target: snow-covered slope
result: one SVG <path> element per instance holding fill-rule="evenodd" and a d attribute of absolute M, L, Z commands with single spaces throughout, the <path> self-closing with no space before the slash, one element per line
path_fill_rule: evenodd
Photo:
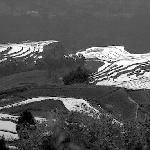
<path fill-rule="evenodd" d="M 150 53 L 142 54 L 132 54 L 126 51 L 124 47 L 122 46 L 110 46 L 106 47 L 95 47 L 89 48 L 84 51 L 75 53 L 78 55 L 81 54 L 85 57 L 88 62 L 89 60 L 96 61 L 100 61 L 104 63 L 104 65 L 100 66 L 97 70 L 97 72 L 93 73 L 90 78 L 91 79 L 91 83 L 93 83 L 97 85 L 107 85 L 111 86 L 112 85 L 120 87 L 124 87 L 130 89 L 150 89 Z"/>
<path fill-rule="evenodd" d="M 18 44 L 16 43 L 17 44 L 12 43 L 8 44 L 0 44 L 0 62 L 6 61 L 7 59 L 14 58 L 19 58 L 17 59 L 22 58 L 20 59 L 32 58 L 36 60 L 37 59 L 42 57 L 41 54 L 43 51 L 43 47 L 46 45 L 48 45 L 52 43 L 56 42 L 58 41 L 48 40 L 50 41 L 46 41 L 32 42 L 23 42 Z"/>
<path fill-rule="evenodd" d="M 67 110 L 72 111 L 83 113 L 84 113 L 90 116 L 95 116 L 100 118 L 101 114 L 103 113 L 100 111 L 104 109 L 100 108 L 99 110 L 95 108 L 86 101 L 87 100 L 81 99 L 72 98 L 56 97 L 38 97 L 29 99 L 16 103 L 12 103 L 12 104 L 1 107 L 0 106 L 0 110 L 15 108 L 15 107 L 22 106 L 26 105 L 30 103 L 36 103 L 47 100 L 53 101 L 51 100 L 57 101 L 61 101 L 67 109 Z M 0 113 L 0 136 L 4 136 L 8 140 L 18 139 L 18 136 L 16 130 L 16 124 L 13 122 L 18 120 L 18 116 L 8 115 L 10 114 L 4 114 Z M 37 117 L 35 117 L 36 120 L 42 122 L 42 121 L 46 121 L 46 119 Z M 114 121 L 111 123 L 116 123 L 119 125 L 123 125 L 123 124 L 115 119 L 111 120 Z M 106 115 L 108 117 L 113 117 L 106 113 L 103 115 Z"/>

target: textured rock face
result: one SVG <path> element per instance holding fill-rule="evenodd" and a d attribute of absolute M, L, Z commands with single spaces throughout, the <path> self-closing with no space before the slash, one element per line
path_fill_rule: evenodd
<path fill-rule="evenodd" d="M 50 61 L 54 60 L 58 60 L 64 57 L 65 53 L 65 49 L 62 44 L 61 42 L 55 42 L 44 46 L 43 49 L 43 57 L 46 62 L 50 62 L 48 61 L 52 60 Z"/>

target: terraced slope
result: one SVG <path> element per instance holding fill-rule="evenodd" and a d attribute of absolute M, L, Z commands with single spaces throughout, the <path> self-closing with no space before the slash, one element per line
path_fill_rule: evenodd
<path fill-rule="evenodd" d="M 14 59 L 19 59 L 24 60 L 31 58 L 29 59 L 37 60 L 37 59 L 42 57 L 42 54 L 44 46 L 48 45 L 52 43 L 56 42 L 58 41 L 50 40 L 48 41 L 31 42 L 24 42 L 17 44 L 18 43 L 8 44 L 0 44 L 0 63 L 8 60 L 13 58 Z"/>
<path fill-rule="evenodd" d="M 123 46 L 109 46 L 107 47 L 95 47 L 89 48 L 84 51 L 76 53 L 77 55 L 82 54 L 87 60 L 88 61 L 95 62 L 103 62 L 102 66 L 97 67 L 97 71 L 91 75 L 91 83 L 93 83 L 97 85 L 101 85 L 123 87 L 129 89 L 150 89 L 150 53 L 144 54 L 132 54 L 126 51 Z"/>

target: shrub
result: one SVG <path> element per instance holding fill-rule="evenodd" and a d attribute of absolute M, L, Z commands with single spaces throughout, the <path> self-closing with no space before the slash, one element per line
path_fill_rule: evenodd
<path fill-rule="evenodd" d="M 28 124 L 33 125 L 37 124 L 35 122 L 35 120 L 31 112 L 27 110 L 23 111 L 18 119 L 18 123 L 16 124 L 22 124 L 27 125 Z"/>
<path fill-rule="evenodd" d="M 10 149 L 6 147 L 6 145 L 4 137 L 3 136 L 0 140 L 0 150 L 8 150 Z"/>
<path fill-rule="evenodd" d="M 22 113 L 18 119 L 18 121 L 16 126 L 16 130 L 17 132 L 19 137 L 21 138 L 25 138 L 25 139 L 29 138 L 29 135 L 30 133 L 35 131 L 36 127 L 36 123 L 34 118 L 31 112 L 30 112 L 26 110 L 27 111 L 22 112 Z"/>
<path fill-rule="evenodd" d="M 68 85 L 76 83 L 88 83 L 89 75 L 89 71 L 84 68 L 78 67 L 76 70 L 72 71 L 67 75 L 63 77 L 63 81 L 65 85 Z"/>

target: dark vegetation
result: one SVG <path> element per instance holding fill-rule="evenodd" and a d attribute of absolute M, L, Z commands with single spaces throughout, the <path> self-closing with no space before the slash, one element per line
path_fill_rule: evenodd
<path fill-rule="evenodd" d="M 28 61 L 21 60 L 17 60 L 12 58 L 8 60 L 0 63 L 0 77 L 1 77 L 17 73 L 29 71 L 33 70 L 34 67 L 33 64 L 28 65 L 30 64 L 26 62 Z"/>
<path fill-rule="evenodd" d="M 29 133 L 27 132 L 23 132 L 25 130 L 30 132 L 34 132 L 34 131 L 36 128 L 35 123 L 36 125 L 35 120 L 32 114 L 30 113 L 32 112 L 30 112 L 26 110 L 25 112 L 24 110 L 18 119 L 17 126 L 16 125 L 16 130 L 18 133 L 19 138 L 21 138 L 25 139 L 29 138 Z M 23 135 L 22 132 L 24 133 Z"/>
<path fill-rule="evenodd" d="M 19 124 L 23 124 L 25 126 L 29 124 L 32 125 L 30 124 L 35 125 L 35 121 L 33 116 L 32 113 L 26 110 L 25 112 L 24 110 L 18 119 L 18 123 L 17 121 L 18 126 Z"/>
<path fill-rule="evenodd" d="M 72 57 L 67 56 L 69 57 L 62 57 L 58 59 L 52 58 L 53 59 L 44 60 L 44 61 L 46 65 L 46 67 L 50 75 L 53 72 L 59 72 L 62 76 L 67 72 L 71 70 L 73 70 L 80 66 L 82 67 L 82 65 L 83 67 L 85 62 L 84 57 L 80 57 L 76 56 Z"/>
<path fill-rule="evenodd" d="M 37 69 L 41 70 L 42 69 L 46 69 L 46 64 L 44 64 L 43 60 L 37 60 L 36 64 L 35 62 L 34 64 L 32 60 L 32 63 L 28 62 L 27 60 L 15 59 L 12 58 L 8 60 L 0 63 L 0 77 L 7 76 L 12 74 L 24 72 L 31 71 Z"/>
<path fill-rule="evenodd" d="M 66 112 L 58 110 L 54 110 L 49 113 L 49 117 L 47 122 L 40 123 L 36 122 L 37 128 L 29 132 L 27 128 L 24 128 L 20 133 L 18 129 L 19 134 L 23 134 L 28 133 L 28 138 L 20 138 L 16 145 L 19 149 L 30 150 L 34 149 L 39 150 L 88 150 L 144 150 L 149 150 L 150 146 L 150 124 L 149 119 L 142 123 L 134 121 L 124 122 L 123 127 L 116 123 L 112 123 L 112 119 L 107 117 L 103 115 L 99 118 L 101 119 L 97 119 L 97 116 L 91 117 L 81 113 L 73 112 Z M 32 115 L 28 118 L 33 119 L 32 114 L 26 111 L 20 118 L 22 118 L 23 122 L 29 122 L 33 125 L 31 120 L 31 122 L 27 119 L 29 114 Z M 20 136 L 23 137 L 25 136 Z"/>
<path fill-rule="evenodd" d="M 77 83 L 88 83 L 89 71 L 84 67 L 85 59 L 83 56 L 79 56 L 73 55 L 72 57 L 66 56 L 62 56 L 58 58 L 53 57 L 49 57 L 47 56 L 41 59 L 37 59 L 36 61 L 32 60 L 14 59 L 15 58 L 6 59 L 8 60 L 1 63 L 0 64 L 0 77 L 8 76 L 9 75 L 18 73 L 31 71 L 36 70 L 44 70 L 48 71 L 48 76 L 50 79 L 51 77 L 53 81 L 55 76 L 56 80 L 61 77 L 62 79 L 63 77 L 63 83 L 66 85 Z"/>
<path fill-rule="evenodd" d="M 23 58 L 19 59 L 11 58 L 7 59 L 7 61 L 1 62 L 0 65 L 0 77 L 6 76 L 17 73 L 25 72 L 35 70 L 48 70 L 49 73 L 54 72 L 58 70 L 63 70 L 65 71 L 66 69 L 73 70 L 73 69 L 78 67 L 79 66 L 83 66 L 84 64 L 84 57 L 80 57 L 76 56 L 72 57 L 63 57 L 63 56 L 59 58 L 52 58 L 48 56 L 48 58 L 37 59 L 36 61 L 33 59 L 29 57 L 29 58 L 24 60 Z"/>
<path fill-rule="evenodd" d="M 6 143 L 4 138 L 2 137 L 0 140 L 0 150 L 10 150 L 6 147 Z"/>
<path fill-rule="evenodd" d="M 76 83 L 88 83 L 89 79 L 89 74 L 90 74 L 88 70 L 84 68 L 78 67 L 77 69 L 72 71 L 68 74 L 63 77 L 63 81 L 65 85 L 68 85 Z"/>

